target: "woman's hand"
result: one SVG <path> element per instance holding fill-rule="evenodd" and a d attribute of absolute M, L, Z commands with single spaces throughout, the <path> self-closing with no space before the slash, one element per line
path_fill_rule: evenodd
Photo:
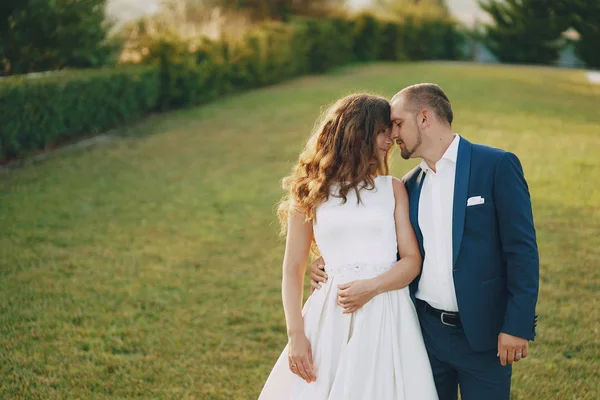
<path fill-rule="evenodd" d="M 375 281 L 368 279 L 366 280 L 360 280 L 338 285 L 338 304 L 345 309 L 343 313 L 348 314 L 355 312 L 363 306 L 377 294 Z"/>
<path fill-rule="evenodd" d="M 298 332 L 300 333 L 290 335 L 288 341 L 288 357 L 289 367 L 292 372 L 302 378 L 308 383 L 316 381 L 316 373 L 312 357 L 312 351 L 310 343 L 303 332 Z"/>

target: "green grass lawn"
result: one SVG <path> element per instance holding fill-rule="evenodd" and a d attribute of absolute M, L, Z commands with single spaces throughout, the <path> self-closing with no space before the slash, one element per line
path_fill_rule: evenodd
<path fill-rule="evenodd" d="M 512 399 L 598 399 L 600 390 L 600 87 L 588 84 L 582 71 L 434 63 L 415 64 L 379 64 L 341 69 L 325 76 L 303 78 L 274 87 L 233 96 L 202 107 L 155 116 L 119 132 L 118 139 L 91 149 L 77 151 L 0 175 L 0 399 L 126 398 L 255 399 L 287 339 L 279 292 L 283 249 L 274 212 L 281 193 L 279 181 L 289 171 L 323 106 L 350 92 L 364 90 L 390 96 L 406 85 L 426 81 L 440 83 L 454 103 L 456 131 L 472 141 L 511 150 L 521 158 L 531 190 L 541 258 L 541 285 L 538 334 L 529 358 L 515 366 Z M 400 177 L 415 164 L 395 156 L 393 173 Z"/>

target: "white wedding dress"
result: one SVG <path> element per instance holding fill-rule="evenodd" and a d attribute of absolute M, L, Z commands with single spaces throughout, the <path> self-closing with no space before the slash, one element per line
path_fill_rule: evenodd
<path fill-rule="evenodd" d="M 362 203 L 357 205 L 356 193 L 351 190 L 344 205 L 340 198 L 332 197 L 317 208 L 314 229 L 315 240 L 325 262 L 325 269 L 329 278 L 326 284 L 310 296 L 303 309 L 305 332 L 311 344 L 317 375 L 316 382 L 307 383 L 288 369 L 288 351 L 286 347 L 277 361 L 260 395 L 259 400 L 432 400 L 438 399 L 416 312 L 407 288 L 378 295 L 353 314 L 343 314 L 343 308 L 336 304 L 337 284 L 371 278 L 391 268 L 396 261 L 397 249 L 394 216 L 395 200 L 390 175 L 375 178 L 375 190 L 360 190 Z"/>

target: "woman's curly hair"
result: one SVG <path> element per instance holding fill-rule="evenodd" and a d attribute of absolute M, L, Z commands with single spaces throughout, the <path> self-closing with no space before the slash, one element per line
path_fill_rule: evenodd
<path fill-rule="evenodd" d="M 282 185 L 286 193 L 278 206 L 278 215 L 282 228 L 282 235 L 287 229 L 287 220 L 291 210 L 302 213 L 308 221 L 315 222 L 315 212 L 317 207 L 329 198 L 333 185 L 340 185 L 335 195 L 346 201 L 349 190 L 355 190 L 359 201 L 361 188 L 374 189 L 374 177 L 389 174 L 388 157 L 379 158 L 375 147 L 377 135 L 390 127 L 390 104 L 385 98 L 367 94 L 353 94 L 340 99 L 323 114 L 316 125 L 316 129 L 308 141 L 290 175 L 284 178 Z"/>

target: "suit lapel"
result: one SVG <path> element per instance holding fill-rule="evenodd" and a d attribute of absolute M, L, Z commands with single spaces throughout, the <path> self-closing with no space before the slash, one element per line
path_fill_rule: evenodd
<path fill-rule="evenodd" d="M 419 205 L 421 193 L 426 174 L 424 170 L 420 170 L 420 171 L 417 175 L 413 191 L 411 191 L 411 195 L 409 199 L 410 217 L 411 223 L 415 231 L 422 255 L 424 254 L 423 239 L 422 233 L 419 224 Z"/>
<path fill-rule="evenodd" d="M 453 268 L 456 269 L 456 262 L 461 245 L 464 231 L 468 192 L 471 160 L 471 152 L 472 144 L 465 139 L 461 137 L 459 144 L 455 177 L 454 197 L 453 206 L 453 226 L 452 230 L 453 246 Z"/>
<path fill-rule="evenodd" d="M 418 172 L 415 173 L 416 177 L 410 179 L 410 183 L 406 186 L 409 193 L 409 218 L 418 242 L 421 254 L 424 258 L 424 253 L 423 238 L 421 230 L 419 226 L 419 203 L 422 189 L 425 178 L 425 172 L 419 168 Z M 419 276 L 415 278 L 409 287 L 410 295 L 412 300 L 416 305 L 416 299 L 415 295 L 417 291 L 420 278 L 420 273 Z"/>

